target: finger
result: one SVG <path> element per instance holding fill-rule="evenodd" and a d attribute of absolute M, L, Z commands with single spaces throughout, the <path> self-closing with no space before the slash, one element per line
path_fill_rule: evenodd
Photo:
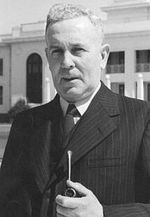
<path fill-rule="evenodd" d="M 59 205 L 56 206 L 56 211 L 57 215 L 64 216 L 70 216 L 70 215 L 74 209 L 68 208 L 63 207 Z"/>
<path fill-rule="evenodd" d="M 73 182 L 69 180 L 67 180 L 67 186 L 70 187 L 74 188 L 81 196 L 87 196 L 92 193 L 91 192 L 91 191 L 84 186 L 80 183 L 76 182 Z"/>
<path fill-rule="evenodd" d="M 70 209 L 74 209 L 78 207 L 81 203 L 81 198 L 73 198 L 60 195 L 57 195 L 56 199 L 55 200 L 57 205 L 62 207 Z"/>

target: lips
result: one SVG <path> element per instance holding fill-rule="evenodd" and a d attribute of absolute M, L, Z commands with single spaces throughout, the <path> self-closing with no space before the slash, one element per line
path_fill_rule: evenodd
<path fill-rule="evenodd" d="M 68 77 L 64 78 L 63 79 L 63 80 L 68 81 L 72 81 L 76 79 L 80 79 L 77 77 L 73 77 L 69 78 L 71 77 L 67 78 Z"/>

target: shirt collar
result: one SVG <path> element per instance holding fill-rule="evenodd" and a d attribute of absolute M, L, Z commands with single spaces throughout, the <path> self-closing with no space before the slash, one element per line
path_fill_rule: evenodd
<path fill-rule="evenodd" d="M 100 88 L 101 84 L 100 82 L 97 87 L 89 99 L 85 102 L 75 103 L 75 105 L 81 115 L 82 116 L 85 112 L 90 104 L 92 100 Z M 68 106 L 69 103 L 66 101 L 61 97 L 60 98 L 60 104 L 64 115 L 65 115 L 67 110 Z"/>

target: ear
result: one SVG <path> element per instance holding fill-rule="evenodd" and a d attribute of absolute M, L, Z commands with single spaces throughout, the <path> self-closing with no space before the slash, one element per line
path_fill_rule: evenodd
<path fill-rule="evenodd" d="M 101 67 L 103 70 L 106 66 L 110 51 L 110 46 L 108 44 L 104 44 L 103 46 L 102 44 L 101 51 Z"/>

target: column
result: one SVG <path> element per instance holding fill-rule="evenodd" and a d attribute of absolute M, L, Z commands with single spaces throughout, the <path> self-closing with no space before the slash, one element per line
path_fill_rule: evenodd
<path fill-rule="evenodd" d="M 125 74 L 124 72 L 125 78 L 125 94 L 126 96 L 135 98 L 135 70 L 135 52 L 133 47 L 127 47 L 125 50 Z"/>
<path fill-rule="evenodd" d="M 53 99 L 56 93 L 55 87 L 54 86 L 52 77 L 51 73 L 49 69 L 48 63 L 46 61 L 45 64 L 43 76 L 43 102 L 46 103 Z"/>
<path fill-rule="evenodd" d="M 46 88 L 45 94 L 45 98 L 46 102 L 49 102 L 51 99 L 51 95 L 50 91 L 51 93 L 50 88 L 50 79 L 51 78 L 47 77 L 45 79 L 45 86 L 46 84 L 45 90 Z"/>
<path fill-rule="evenodd" d="M 144 100 L 144 90 L 143 77 L 142 73 L 140 73 L 138 74 L 137 85 L 137 98 L 143 100 Z"/>
<path fill-rule="evenodd" d="M 106 74 L 105 78 L 106 76 L 106 85 L 110 90 L 111 88 L 111 86 L 110 75 Z"/>

